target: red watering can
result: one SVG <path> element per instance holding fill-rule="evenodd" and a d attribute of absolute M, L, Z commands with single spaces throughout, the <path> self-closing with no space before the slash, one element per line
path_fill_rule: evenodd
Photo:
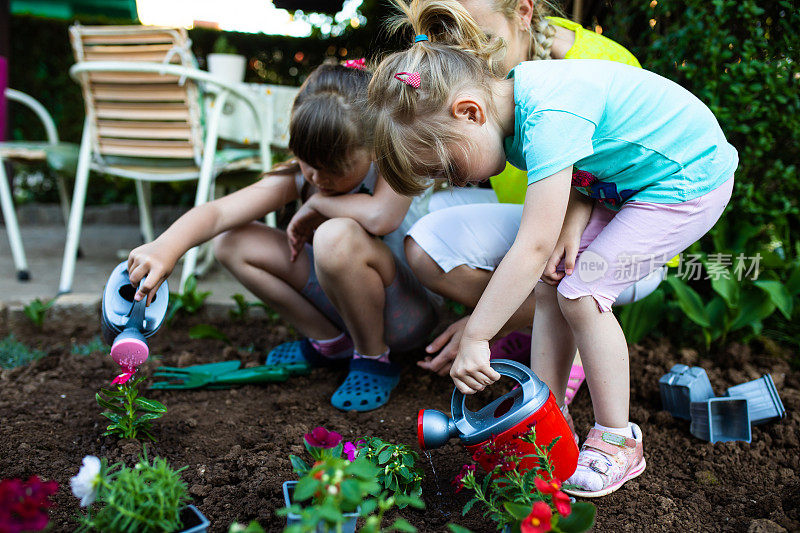
<path fill-rule="evenodd" d="M 514 379 L 519 386 L 475 412 L 465 408 L 466 396 L 455 388 L 451 402 L 452 419 L 440 411 L 429 409 L 420 410 L 418 416 L 418 443 L 423 450 L 443 446 L 449 439 L 458 437 L 469 452 L 473 455 L 492 439 L 495 447 L 511 446 L 515 449 L 514 456 L 535 455 L 534 444 L 523 441 L 518 437 L 527 433 L 530 427 L 535 428 L 537 446 L 546 447 L 555 439 L 560 437 L 550 452 L 555 477 L 561 480 L 567 480 L 575 471 L 579 452 L 571 431 L 549 388 L 525 365 L 511 360 L 497 359 L 490 362 L 492 368 L 502 375 Z M 524 471 L 539 467 L 536 457 L 522 458 L 518 469 Z M 487 471 L 491 471 L 495 465 L 485 454 L 477 454 L 476 461 Z"/>

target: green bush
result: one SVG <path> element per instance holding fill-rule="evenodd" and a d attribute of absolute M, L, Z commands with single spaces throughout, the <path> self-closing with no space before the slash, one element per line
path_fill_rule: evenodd
<path fill-rule="evenodd" d="M 691 248 L 704 266 L 703 279 L 688 284 L 672 281 L 648 299 L 619 310 L 624 330 L 635 343 L 659 323 L 680 345 L 699 341 L 698 335 L 684 336 L 686 320 L 696 325 L 707 347 L 713 342 L 729 340 L 732 333 L 745 340 L 761 333 L 763 325 L 771 337 L 794 344 L 800 344 L 799 332 L 790 327 L 799 304 L 794 275 L 800 250 L 800 172 L 800 147 L 794 140 L 800 138 L 800 73 L 796 60 L 800 53 L 800 38 L 796 30 L 800 21 L 800 11 L 787 0 L 653 0 L 649 2 L 612 2 L 596 19 L 604 34 L 628 46 L 644 67 L 681 84 L 708 105 L 717 118 L 729 142 L 737 148 L 740 161 L 732 200 L 720 222 L 702 241 Z M 758 280 L 713 281 L 704 277 L 714 265 L 714 254 L 727 253 L 763 256 Z"/>
<path fill-rule="evenodd" d="M 649 2 L 613 2 L 598 21 L 604 33 L 629 47 L 644 67 L 681 84 L 708 105 L 718 119 L 727 138 L 738 149 L 740 161 L 734 195 L 728 216 L 742 217 L 759 226 L 768 226 L 771 237 L 779 239 L 787 252 L 797 253 L 797 228 L 800 221 L 800 176 L 797 165 L 800 160 L 800 145 L 793 140 L 800 138 L 800 71 L 796 60 L 800 55 L 800 10 L 788 0 L 656 0 Z"/>

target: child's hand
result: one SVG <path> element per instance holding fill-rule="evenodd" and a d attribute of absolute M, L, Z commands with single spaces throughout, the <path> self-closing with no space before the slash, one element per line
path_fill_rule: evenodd
<path fill-rule="evenodd" d="M 148 306 L 152 301 L 153 297 L 160 286 L 170 275 L 177 261 L 157 240 L 138 247 L 130 252 L 127 267 L 131 284 L 138 287 L 133 300 L 139 301 L 146 296 Z"/>
<path fill-rule="evenodd" d="M 426 356 L 422 361 L 417 362 L 418 366 L 436 373 L 441 376 L 447 376 L 452 366 L 453 361 L 457 355 L 459 346 L 469 315 L 467 315 L 452 324 L 426 347 L 425 351 L 430 354 L 440 351 L 435 357 Z"/>
<path fill-rule="evenodd" d="M 572 275 L 574 268 L 580 244 L 581 237 L 581 233 L 576 231 L 562 231 L 562 232 L 550 257 L 547 262 L 543 273 L 541 279 L 545 282 L 553 286 L 557 285 L 565 275 Z M 555 270 L 563 259 L 564 261 L 565 271 L 561 272 Z"/>
<path fill-rule="evenodd" d="M 501 375 L 490 366 L 490 349 L 488 340 L 478 340 L 462 337 L 459 348 L 459 352 L 450 371 L 450 375 L 453 379 L 456 387 L 464 394 L 472 394 L 480 391 L 500 379 Z"/>
<path fill-rule="evenodd" d="M 319 225 L 327 219 L 312 207 L 310 202 L 305 202 L 292 218 L 287 228 L 287 235 L 290 248 L 290 261 L 294 261 L 303 249 L 304 245 L 312 239 L 314 232 Z"/>

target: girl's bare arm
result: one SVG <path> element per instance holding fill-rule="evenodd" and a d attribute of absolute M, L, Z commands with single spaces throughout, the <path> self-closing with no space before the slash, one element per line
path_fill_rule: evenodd
<path fill-rule="evenodd" d="M 377 181 L 373 195 L 362 193 L 332 196 L 313 195 L 308 202 L 309 206 L 328 218 L 348 217 L 354 219 L 369 233 L 380 236 L 390 233 L 399 227 L 409 208 L 412 199 L 398 194 L 392 190 L 385 180 L 379 177 Z"/>
<path fill-rule="evenodd" d="M 498 379 L 500 375 L 490 367 L 488 341 L 493 338 L 532 291 L 542 274 L 559 236 L 569 200 L 572 170 L 571 166 L 529 186 L 528 185 L 520 228 L 514 243 L 495 271 L 467 324 L 463 334 L 458 354 L 450 374 L 459 390 L 468 394 L 477 392 Z"/>
<path fill-rule="evenodd" d="M 297 199 L 298 195 L 293 176 L 271 175 L 263 178 L 256 183 L 231 194 L 208 203 L 193 208 L 183 215 L 156 239 L 131 251 L 128 260 L 128 269 L 132 283 L 139 286 L 136 296 L 137 300 L 148 294 L 153 293 L 170 274 L 178 260 L 191 248 L 209 240 L 222 232 L 263 217 L 291 201 Z"/>

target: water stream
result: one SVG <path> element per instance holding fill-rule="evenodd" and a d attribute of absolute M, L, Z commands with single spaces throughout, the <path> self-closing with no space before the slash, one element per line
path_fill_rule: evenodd
<path fill-rule="evenodd" d="M 444 501 L 444 499 L 439 482 L 439 480 L 432 458 L 430 451 L 426 450 L 423 450 L 424 455 L 425 455 L 430 463 L 436 486 L 436 491 L 435 500 L 433 503 L 435 510 L 445 518 L 449 517 L 451 513 L 447 512 L 442 509 Z"/>

